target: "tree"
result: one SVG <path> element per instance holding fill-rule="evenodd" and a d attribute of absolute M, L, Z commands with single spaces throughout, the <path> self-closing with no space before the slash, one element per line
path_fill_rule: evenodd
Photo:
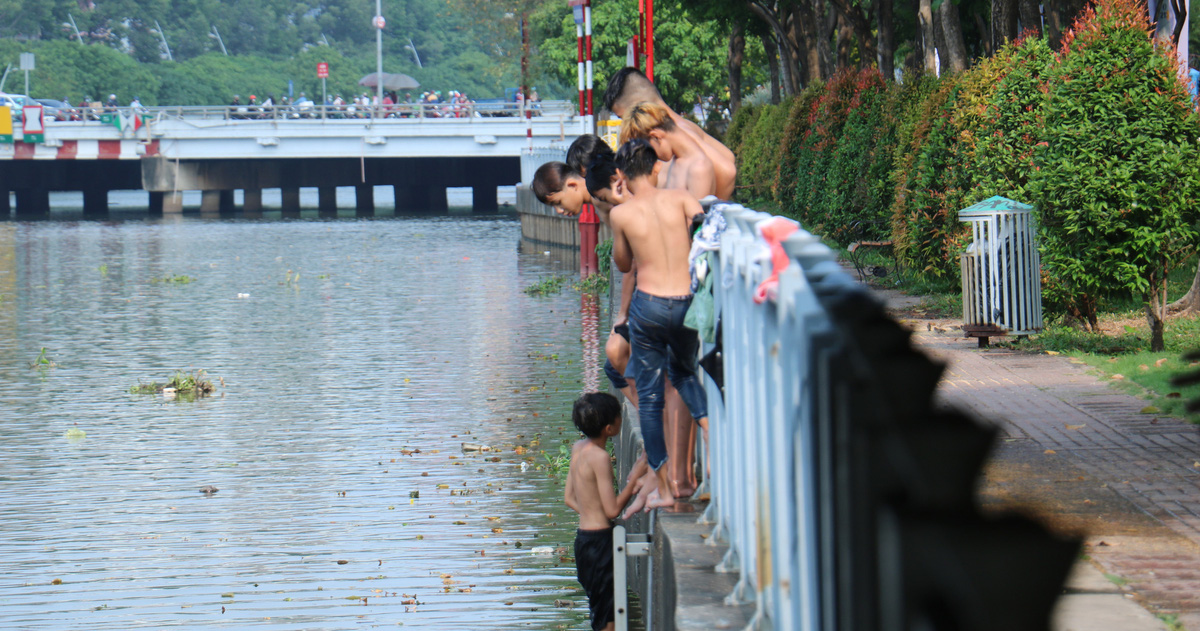
<path fill-rule="evenodd" d="M 1194 228 L 1200 216 L 1200 125 L 1185 86 L 1178 78 L 1178 64 L 1170 52 L 1153 44 L 1144 7 L 1133 0 L 1101 0 L 1095 8 L 1089 8 L 1064 39 L 1058 63 L 1049 69 L 1044 121 L 1045 140 L 1036 151 L 1034 189 L 1040 218 L 1044 269 L 1081 319 L 1095 331 L 1097 303 L 1105 297 L 1130 292 L 1142 298 L 1151 332 L 1151 350 L 1162 351 L 1167 274 L 1194 252 L 1200 237 Z"/>

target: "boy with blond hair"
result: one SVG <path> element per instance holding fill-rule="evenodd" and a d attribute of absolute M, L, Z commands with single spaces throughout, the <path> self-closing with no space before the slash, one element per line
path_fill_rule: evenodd
<path fill-rule="evenodd" d="M 654 150 L 659 160 L 666 162 L 665 172 L 660 173 L 657 184 L 659 188 L 688 190 L 697 200 L 716 193 L 716 178 L 713 162 L 691 136 L 675 123 L 671 116 L 671 112 L 666 106 L 650 102 L 644 102 L 633 106 L 623 119 L 620 131 L 620 142 L 624 144 L 635 138 L 645 139 Z"/>

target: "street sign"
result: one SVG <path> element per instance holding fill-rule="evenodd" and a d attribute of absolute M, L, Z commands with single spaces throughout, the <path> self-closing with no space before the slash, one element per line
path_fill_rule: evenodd
<path fill-rule="evenodd" d="M 19 69 L 21 70 L 30 71 L 35 70 L 35 55 L 32 53 L 21 53 L 19 57 Z"/>
<path fill-rule="evenodd" d="M 381 15 L 376 15 L 373 20 L 373 24 L 377 29 L 382 30 L 385 28 L 386 22 L 385 18 Z"/>
<path fill-rule="evenodd" d="M 41 105 L 28 105 L 23 107 L 23 142 L 31 144 L 44 142 L 44 134 L 43 109 Z"/>
<path fill-rule="evenodd" d="M 329 66 L 327 62 L 319 62 L 317 65 L 317 78 L 327 78 L 329 75 Z"/>

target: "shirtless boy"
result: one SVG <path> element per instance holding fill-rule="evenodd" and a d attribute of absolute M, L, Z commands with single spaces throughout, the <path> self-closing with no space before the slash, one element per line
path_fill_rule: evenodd
<path fill-rule="evenodd" d="M 614 492 L 614 481 L 611 462 L 607 447 L 608 439 L 619 434 L 622 422 L 621 407 L 617 399 L 606 393 L 587 393 L 574 403 L 572 421 L 586 437 L 573 445 L 564 498 L 567 506 L 579 514 L 579 524 L 574 549 L 577 567 L 577 577 L 588 596 L 592 629 L 614 629 L 612 522 L 632 496 L 634 487 L 629 484 L 619 495 Z M 639 462 L 630 476 L 640 476 L 646 464 Z"/>
<path fill-rule="evenodd" d="M 641 430 L 649 465 L 656 473 L 657 485 L 646 501 L 650 508 L 673 505 L 675 493 L 664 464 L 667 458 L 663 427 L 664 371 L 679 392 L 695 420 L 707 425 L 706 396 L 696 374 L 696 355 L 698 340 L 695 331 L 684 326 L 683 321 L 691 300 L 688 254 L 690 250 L 689 227 L 693 217 L 703 212 L 699 204 L 687 191 L 657 188 L 654 183 L 661 165 L 655 151 L 645 140 L 635 139 L 621 147 L 617 154 L 617 163 L 626 179 L 626 188 L 633 197 L 611 210 L 610 217 L 613 239 L 613 256 L 618 269 L 627 272 L 635 258 L 638 263 L 638 287 L 633 296 L 629 314 Z"/>
<path fill-rule="evenodd" d="M 666 106 L 650 102 L 636 104 L 626 112 L 620 131 L 620 142 L 623 144 L 634 138 L 645 138 L 655 151 L 660 161 L 668 162 L 664 170 L 660 175 L 657 184 L 659 188 L 688 190 L 697 200 L 716 193 L 715 165 L 697 142 L 672 119 L 670 110 Z"/>
<path fill-rule="evenodd" d="M 638 69 L 631 67 L 626 67 L 616 73 L 609 81 L 604 97 L 604 107 L 623 119 L 632 107 L 640 103 L 648 102 L 666 106 L 665 102 L 652 82 Z M 713 164 L 717 197 L 728 200 L 732 198 L 736 177 L 736 163 L 733 153 L 719 141 L 712 137 L 696 124 L 683 118 L 673 111 L 669 110 L 673 122 L 696 141 Z"/>

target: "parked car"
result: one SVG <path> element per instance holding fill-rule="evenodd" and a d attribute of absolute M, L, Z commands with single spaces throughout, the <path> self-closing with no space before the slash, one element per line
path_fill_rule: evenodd
<path fill-rule="evenodd" d="M 81 120 L 78 111 L 61 101 L 46 99 L 36 99 L 37 103 L 43 105 L 44 111 L 44 119 L 52 119 L 58 121 Z"/>

